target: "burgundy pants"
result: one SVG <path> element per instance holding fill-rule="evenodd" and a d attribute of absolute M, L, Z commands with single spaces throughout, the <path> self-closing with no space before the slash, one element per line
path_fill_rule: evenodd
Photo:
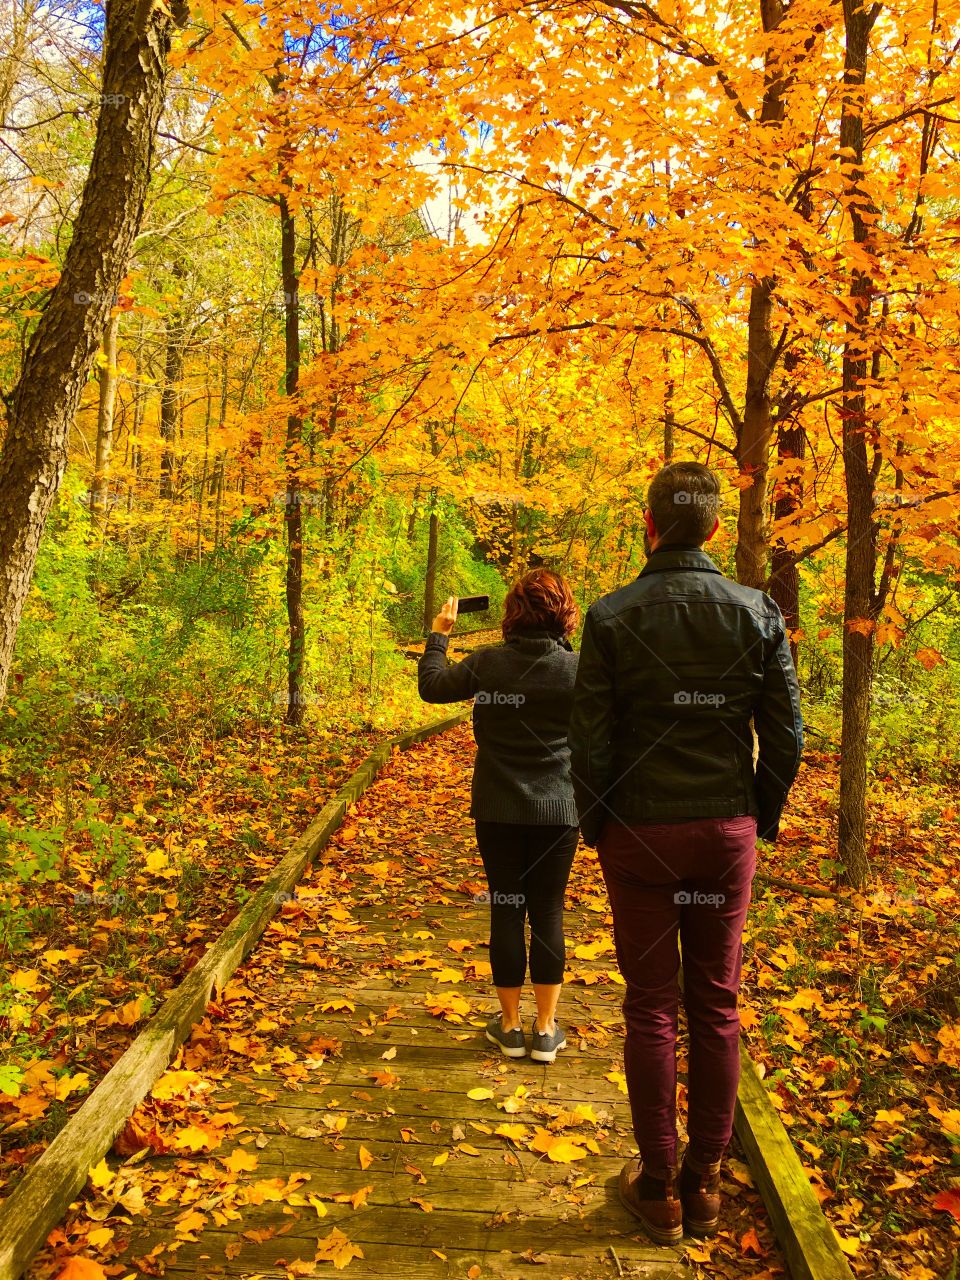
<path fill-rule="evenodd" d="M 625 826 L 608 819 L 598 843 L 599 858 L 612 907 L 617 958 L 626 987 L 623 1009 L 626 1024 L 625 1071 L 635 1136 L 644 1164 L 653 1169 L 677 1162 L 676 1102 L 679 936 L 683 959 L 684 1000 L 690 1039 L 688 1059 L 688 1135 L 690 1148 L 704 1160 L 719 1159 L 731 1139 L 739 1073 L 739 1016 L 737 1004 L 742 954 L 742 937 L 756 864 L 756 818 L 741 816 Z"/>

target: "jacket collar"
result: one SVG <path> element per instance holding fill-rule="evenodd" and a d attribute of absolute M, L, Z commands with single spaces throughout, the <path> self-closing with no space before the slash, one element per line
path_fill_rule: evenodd
<path fill-rule="evenodd" d="M 572 652 L 572 647 L 568 640 L 558 636 L 546 630 L 532 630 L 516 633 L 506 639 L 505 643 L 517 645 L 522 651 L 529 652 L 544 653 L 557 646 Z"/>
<path fill-rule="evenodd" d="M 646 564 L 638 576 L 640 577 L 657 572 L 691 570 L 721 574 L 721 571 L 707 554 L 699 547 L 687 544 L 671 543 L 656 548 L 649 556 Z"/>

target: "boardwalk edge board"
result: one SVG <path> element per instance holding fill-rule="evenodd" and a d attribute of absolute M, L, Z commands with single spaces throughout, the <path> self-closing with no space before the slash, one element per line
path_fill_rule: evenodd
<path fill-rule="evenodd" d="M 741 1072 L 735 1115 L 735 1128 L 771 1220 L 774 1231 L 788 1263 L 791 1280 L 853 1280 L 853 1275 L 832 1228 L 824 1214 L 793 1144 L 770 1098 L 744 1043 L 740 1043 Z"/>
<path fill-rule="evenodd" d="M 349 805 L 367 789 L 394 754 L 466 721 L 472 712 L 467 710 L 391 738 L 377 746 L 324 807 L 217 939 L 84 1102 L 0 1206 L 0 1280 L 18 1280 L 86 1182 L 89 1169 L 106 1155 L 126 1120 L 166 1068 L 204 1010 L 215 988 L 221 990 L 255 945 L 284 900 L 343 821 Z"/>

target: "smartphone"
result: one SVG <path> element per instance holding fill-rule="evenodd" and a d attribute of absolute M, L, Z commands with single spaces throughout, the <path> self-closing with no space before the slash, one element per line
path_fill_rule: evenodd
<path fill-rule="evenodd" d="M 490 603 L 490 598 L 487 594 L 478 596 L 458 597 L 457 608 L 458 615 L 468 613 L 482 612 L 488 610 Z"/>

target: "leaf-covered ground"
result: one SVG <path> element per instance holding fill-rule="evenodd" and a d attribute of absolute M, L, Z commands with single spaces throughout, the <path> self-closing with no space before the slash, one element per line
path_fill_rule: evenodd
<path fill-rule="evenodd" d="M 960 1271 L 960 897 L 960 826 L 956 794 L 921 780 L 878 778 L 871 797 L 872 861 L 877 880 L 862 894 L 839 890 L 834 897 L 814 897 L 757 882 L 747 927 L 742 1015 L 753 1057 L 764 1064 L 774 1100 L 811 1177 L 826 1214 L 841 1235 L 856 1274 L 906 1280 L 955 1280 Z M 807 752 L 775 847 L 757 860 L 761 871 L 821 890 L 832 888 L 838 756 Z"/>
<path fill-rule="evenodd" d="M 594 856 L 581 849 L 570 894 L 568 1025 L 577 1027 L 577 1054 L 594 1055 L 604 1068 L 577 1098 L 594 1109 L 596 1122 L 575 1114 L 577 1100 L 559 1090 L 560 1116 L 539 1110 L 545 1103 L 507 1088 L 515 1067 L 485 1053 L 475 1027 L 489 1006 L 483 911 L 471 899 L 481 880 L 466 816 L 472 748 L 469 727 L 445 735 L 400 758 L 357 805 L 330 851 L 184 1048 L 178 1069 L 198 1075 L 169 1075 L 120 1139 L 127 1159 L 146 1144 L 161 1158 L 104 1168 L 33 1273 L 37 1280 L 60 1275 L 67 1254 L 77 1252 L 110 1267 L 111 1250 L 143 1230 L 143 1210 L 167 1202 L 243 1237 L 246 1214 L 258 1197 L 287 1223 L 295 1214 L 313 1216 L 318 1255 L 359 1239 L 333 1209 L 365 1193 L 376 1210 L 399 1204 L 394 1165 L 386 1188 L 379 1177 L 353 1185 L 346 1171 L 361 1168 L 362 1128 L 379 1135 L 385 1109 L 404 1117 L 405 1087 L 454 1094 L 456 1121 L 447 1113 L 432 1115 L 428 1128 L 400 1120 L 392 1142 L 428 1141 L 458 1169 L 511 1156 L 557 1173 L 578 1145 L 586 1153 L 571 1158 L 577 1181 L 598 1161 L 598 1176 L 582 1186 L 549 1191 L 578 1214 L 629 1148 L 625 1099 L 619 1091 L 620 990 L 610 943 L 608 908 Z M 960 826 L 950 797 L 925 784 L 885 779 L 873 797 L 877 882 L 866 895 L 811 896 L 763 881 L 766 875 L 830 892 L 836 757 L 808 752 L 775 850 L 764 848 L 745 942 L 744 1025 L 755 1058 L 857 1276 L 936 1280 L 955 1275 L 960 1246 L 960 1104 L 957 873 Z M 129 956 L 118 966 L 108 946 L 121 932 L 104 912 L 87 937 L 76 933 L 84 957 L 58 956 L 70 937 L 49 934 L 34 940 L 36 962 L 20 965 L 23 1006 L 33 1026 L 49 1030 L 47 1067 L 21 1096 L 2 1106 L 8 1177 L 39 1151 L 47 1124 L 79 1102 L 137 1029 L 122 1009 L 138 996 Z M 283 806 L 284 781 L 305 767 L 292 750 L 281 768 L 273 741 L 261 786 L 235 761 L 223 770 L 220 795 L 262 796 L 262 803 L 222 817 L 210 799 L 188 805 L 222 890 L 234 884 L 223 854 L 215 863 L 208 850 L 236 848 L 236 830 L 274 832 L 254 858 L 250 885 L 276 860 L 286 837 L 303 828 L 330 791 L 309 788 Z M 700 1275 L 779 1275 L 782 1260 L 736 1152 L 727 1175 L 728 1208 L 734 1215 L 717 1241 L 686 1249 Z M 163 928 L 180 928 L 179 958 L 196 956 L 236 908 L 196 897 L 196 924 L 166 904 L 133 943 L 156 938 L 162 952 Z M 250 1090 L 319 1092 L 324 1116 L 271 1121 L 275 1102 Z M 439 1035 L 462 1072 L 438 1089 L 435 1065 L 415 1063 L 413 1036 Z M 192 1257 L 190 1227 L 171 1225 L 154 1260 L 138 1274 L 159 1274 L 172 1257 Z M 328 1191 L 296 1180 L 296 1166 L 329 1147 L 332 1172 Z M 183 805 L 170 785 L 146 813 L 156 813 L 160 849 Z M 156 859 L 142 892 L 181 894 L 183 874 Z M 314 1141 L 284 1154 L 284 1176 L 271 1171 L 266 1151 L 300 1129 L 315 1130 Z M 74 983 L 86 983 L 92 1016 L 67 1039 Z M 270 1254 L 308 1266 L 318 1258 L 298 1251 Z M 209 840 L 209 832 L 230 829 L 234 844 Z M 405 1205 L 428 1193 L 415 1178 Z M 498 1124 L 524 1124 L 526 1130 L 497 1134 Z M 376 1239 L 361 1244 L 369 1260 L 378 1256 Z M 470 1088 L 491 1089 L 494 1097 L 469 1099 Z M 138 1275 L 131 1263 L 107 1274 Z M 326 992 L 320 1006 L 307 993 Z"/>
<path fill-rule="evenodd" d="M 359 1275 L 519 1276 L 538 1263 L 550 1277 L 785 1276 L 785 1266 L 741 1153 L 733 1150 L 724 1181 L 727 1200 L 722 1234 L 714 1242 L 664 1250 L 652 1246 L 616 1198 L 616 1173 L 634 1148 L 622 1072 L 622 987 L 613 958 L 608 907 L 590 851 L 579 854 L 568 900 L 569 982 L 560 1007 L 570 1046 L 552 1067 L 505 1059 L 483 1039 L 482 1029 L 492 1007 L 482 873 L 466 815 L 473 746 L 465 725 L 399 756 L 358 803 L 329 849 L 207 1014 L 122 1134 L 111 1157 L 92 1172 L 87 1189 L 29 1272 L 29 1280 L 109 1276 L 295 1276 L 322 1273 L 325 1262 Z"/>
<path fill-rule="evenodd" d="M 374 745 L 374 735 L 292 734 L 279 727 L 251 727 L 235 737 L 171 743 L 164 748 L 119 754 L 83 741 L 63 742 L 57 769 L 25 769 L 5 786 L 0 818 L 28 839 L 0 845 L 5 888 L 0 924 L 0 1195 L 21 1164 L 31 1161 L 128 1045 L 142 1025 L 191 968 L 281 856 L 291 838 L 299 834 Z"/>

